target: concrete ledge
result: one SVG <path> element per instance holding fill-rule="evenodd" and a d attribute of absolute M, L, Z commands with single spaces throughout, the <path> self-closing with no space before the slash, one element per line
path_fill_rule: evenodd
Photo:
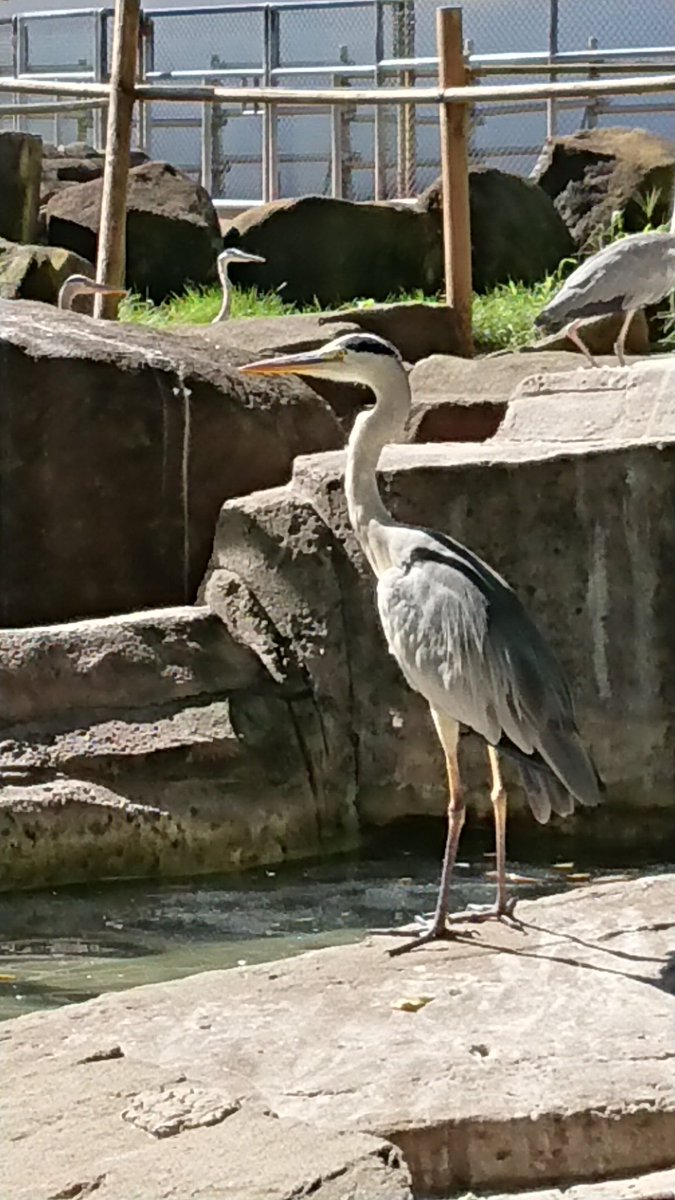
<path fill-rule="evenodd" d="M 123 1167 L 148 1144 L 148 1131 L 128 1125 L 124 1111 L 156 1120 L 167 1107 L 141 1101 L 139 1094 L 186 1083 L 198 1093 L 218 1094 L 246 1131 L 242 1112 L 264 1109 L 283 1120 L 314 1127 L 316 1163 L 335 1133 L 366 1134 L 395 1144 L 410 1168 L 415 1197 L 426 1197 L 586 1183 L 671 1168 L 675 1141 L 675 1077 L 673 1071 L 673 1028 L 675 875 L 595 886 L 519 906 L 517 925 L 492 924 L 392 961 L 385 953 L 391 938 L 311 953 L 293 959 L 142 987 L 80 1005 L 10 1021 L 4 1028 L 3 1066 L 12 1084 L 0 1093 L 3 1132 L 10 1150 L 3 1172 L 3 1198 L 42 1200 L 73 1178 L 94 1178 L 110 1170 L 111 1146 Z M 209 1164 L 230 1118 L 198 1131 L 204 1164 Z M 147 1196 L 163 1167 L 160 1153 L 143 1152 Z M 180 1200 L 207 1194 L 199 1161 L 193 1175 Z M 167 1140 L 190 1154 L 194 1129 Z M 248 1198 L 232 1175 L 229 1195 Z M 364 1189 L 363 1200 L 381 1195 Z"/>

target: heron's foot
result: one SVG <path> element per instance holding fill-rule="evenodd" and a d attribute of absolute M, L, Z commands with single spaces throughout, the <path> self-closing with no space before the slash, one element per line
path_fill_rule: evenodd
<path fill-rule="evenodd" d="M 518 899 L 514 896 L 506 899 L 503 903 L 496 902 L 491 905 L 470 905 L 464 910 L 449 914 L 446 921 L 450 924 L 469 923 L 478 923 L 490 920 L 500 920 L 504 918 L 512 918 Z"/>
<path fill-rule="evenodd" d="M 415 922 L 418 927 L 419 932 L 413 933 L 411 940 L 388 951 L 389 957 L 395 957 L 432 942 L 444 940 L 454 940 L 456 935 L 449 928 L 444 915 L 435 914 L 430 920 L 422 917 L 416 917 Z M 391 931 L 400 934 L 404 934 L 410 938 L 410 929 Z"/>

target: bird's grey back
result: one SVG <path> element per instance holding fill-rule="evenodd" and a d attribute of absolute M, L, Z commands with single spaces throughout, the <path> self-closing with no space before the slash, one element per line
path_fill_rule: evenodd
<path fill-rule="evenodd" d="M 675 235 L 668 233 L 648 233 L 632 235 L 613 243 L 582 263 L 568 278 L 552 301 L 545 306 L 536 324 L 549 329 L 559 328 L 570 320 L 588 318 L 606 313 L 637 309 L 658 302 L 675 287 Z"/>
<path fill-rule="evenodd" d="M 553 652 L 511 588 L 489 565 L 455 540 L 428 530 L 410 528 L 402 530 L 398 564 L 383 574 L 378 585 L 378 606 L 388 645 L 410 685 L 424 696 L 432 707 L 468 727 L 515 758 L 530 773 L 528 793 L 535 816 L 544 820 L 551 810 L 569 811 L 574 804 L 566 793 L 583 804 L 595 805 L 600 799 L 598 775 L 577 734 L 571 695 L 564 675 Z M 556 803 L 551 777 L 562 786 L 563 799 Z M 554 797 L 539 799 L 542 788 Z"/>

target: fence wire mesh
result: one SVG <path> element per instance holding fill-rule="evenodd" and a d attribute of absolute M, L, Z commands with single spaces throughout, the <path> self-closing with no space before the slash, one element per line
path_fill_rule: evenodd
<path fill-rule="evenodd" d="M 232 205 L 311 192 L 359 200 L 414 197 L 438 176 L 440 159 L 437 111 L 429 105 L 312 107 L 310 96 L 301 108 L 278 104 L 268 111 L 256 104 L 180 105 L 155 102 L 138 108 L 135 141 L 154 158 L 166 159 L 203 182 L 217 199 Z M 436 83 L 436 0 L 335 0 L 331 4 L 295 3 L 214 5 L 210 9 L 146 9 L 142 61 L 146 78 L 188 85 L 214 81 L 232 87 L 264 84 L 307 89 L 329 87 L 416 87 Z M 602 52 L 626 50 L 626 58 L 648 50 L 642 69 L 655 62 L 675 62 L 675 0 L 595 0 L 591 6 L 580 0 L 463 0 L 464 33 L 475 61 L 484 67 L 486 56 L 499 54 L 513 60 L 534 52 L 545 59 L 551 52 L 601 55 L 588 74 L 602 74 Z M 554 116 L 554 132 L 568 133 L 582 126 L 625 124 L 673 136 L 675 105 L 671 95 L 594 102 L 558 102 L 551 111 L 544 102 L 513 107 L 477 105 L 472 114 L 471 161 L 525 174 L 531 171 Z M 0 21 L 0 73 L 106 78 L 112 41 L 112 10 L 85 9 L 42 16 L 35 14 Z M 0 128 L 22 128 L 56 142 L 87 141 L 103 145 L 105 122 L 100 113 L 62 111 L 46 117 L 18 111 L 36 97 L 16 97 L 17 113 L 0 117 Z M 513 82 L 513 75 L 499 74 L 500 64 L 493 62 L 485 83 Z M 520 83 L 544 78 L 518 74 Z"/>

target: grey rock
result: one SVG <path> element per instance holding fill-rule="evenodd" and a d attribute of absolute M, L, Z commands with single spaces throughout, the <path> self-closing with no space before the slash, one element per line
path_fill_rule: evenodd
<path fill-rule="evenodd" d="M 130 170 L 127 195 L 126 286 L 158 302 L 184 289 L 187 284 L 201 285 L 216 282 L 215 260 L 222 244 L 218 220 L 208 193 L 184 174 L 168 164 L 154 162 L 142 164 Z M 92 261 L 96 260 L 102 189 L 102 178 L 96 177 L 57 192 L 46 205 L 47 240 L 50 244 L 67 248 Z"/>
<path fill-rule="evenodd" d="M 0 299 L 34 300 L 55 305 L 62 285 L 71 274 L 79 274 L 93 279 L 96 271 L 90 262 L 69 251 L 60 248 L 35 245 L 19 245 L 0 238 Z"/>
<path fill-rule="evenodd" d="M 258 381 L 241 376 L 235 369 L 247 356 L 232 350 L 217 355 L 207 340 L 85 318 L 38 304 L 0 302 L 0 366 L 3 380 L 0 437 L 4 450 L 0 470 L 3 503 L 3 566 L 0 584 L 0 626 L 21 626 L 193 601 L 209 557 L 218 513 L 224 498 L 288 480 L 294 456 L 303 451 L 343 445 L 343 431 L 328 405 L 298 380 Z"/>
<path fill-rule="evenodd" d="M 534 175 L 539 185 L 553 200 L 577 247 L 598 248 L 592 241 L 608 229 L 614 213 L 620 213 L 627 233 L 641 231 L 646 223 L 645 205 L 650 197 L 655 197 L 656 203 L 648 218 L 655 225 L 669 220 L 675 183 L 675 142 L 642 129 L 615 127 L 580 130 L 571 135 L 549 139 L 540 157 Z"/>
<path fill-rule="evenodd" d="M 393 939 L 317 951 L 278 963 L 208 973 L 143 987 L 6 1023 L 3 1034 L 3 1066 L 11 1085 L 0 1090 L 0 1112 L 7 1149 L 2 1163 L 5 1200 L 47 1200 L 75 1181 L 97 1180 L 101 1197 L 221 1196 L 239 1200 L 316 1195 L 326 1200 L 410 1200 L 409 1177 L 416 1196 L 479 1195 L 627 1177 L 669 1168 L 675 1136 L 675 1095 L 672 1065 L 672 913 L 675 902 L 675 876 L 601 884 L 519 906 L 521 923 L 480 926 L 473 937 L 420 948 L 412 958 L 388 958 Z M 121 1116 L 129 1110 L 160 1113 L 163 1106 L 198 1125 L 160 1139 Z M 123 1056 L 92 1060 L 93 1053 L 114 1044 Z M 239 1108 L 215 1124 L 199 1124 L 199 1117 L 229 1110 Z M 415 1012 L 401 1006 L 421 994 L 429 1001 Z M 602 1200 L 629 1195 L 616 1188 L 599 1192 Z"/>
<path fill-rule="evenodd" d="M 42 156 L 42 143 L 39 137 L 24 132 L 0 132 L 0 237 L 18 243 L 35 241 L 37 236 Z"/>

